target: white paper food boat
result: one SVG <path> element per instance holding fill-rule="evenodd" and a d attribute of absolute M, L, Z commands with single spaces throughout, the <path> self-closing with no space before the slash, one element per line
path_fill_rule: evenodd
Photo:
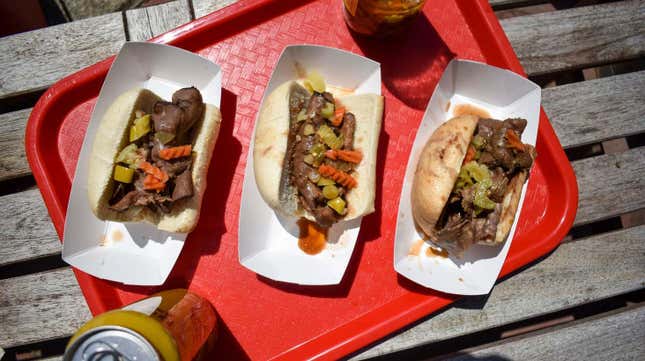
<path fill-rule="evenodd" d="M 253 168 L 253 138 L 252 138 L 247 157 L 239 221 L 238 246 L 240 263 L 247 268 L 269 279 L 304 285 L 331 285 L 340 283 L 350 260 L 360 229 L 361 219 L 339 222 L 329 229 L 327 246 L 322 252 L 315 255 L 308 255 L 298 248 L 299 229 L 296 223 L 298 219 L 279 216 L 263 201 L 256 184 Z M 315 70 L 319 72 L 328 84 L 347 89 L 353 89 L 355 94 L 366 93 L 381 94 L 380 64 L 371 60 L 346 51 L 321 46 L 301 45 L 293 45 L 285 48 L 275 68 L 264 94 L 263 101 L 272 91 L 285 82 L 297 79 L 300 73 Z"/>
<path fill-rule="evenodd" d="M 142 223 L 122 223 L 97 220 L 90 208 L 87 195 L 88 161 L 96 132 L 103 115 L 112 102 L 122 93 L 136 87 L 146 88 L 167 100 L 171 99 L 173 92 L 183 87 L 194 86 L 199 89 L 205 102 L 220 106 L 222 77 L 220 67 L 210 61 L 190 52 L 170 46 L 150 43 L 128 42 L 121 49 L 110 69 L 101 90 L 90 120 L 80 153 L 70 196 L 65 224 L 62 259 L 71 265 L 93 276 L 132 285 L 159 285 L 164 283 L 180 253 L 187 235 L 160 231 L 153 225 Z"/>
<path fill-rule="evenodd" d="M 523 205 L 525 192 L 528 182 L 523 187 L 518 211 L 506 242 L 498 247 L 475 245 L 468 249 L 461 257 L 450 255 L 446 258 L 432 255 L 426 257 L 427 243 L 422 241 L 422 234 L 418 233 L 413 220 L 411 205 L 411 191 L 414 174 L 421 151 L 434 130 L 444 122 L 453 117 L 453 112 L 459 105 L 470 104 L 487 111 L 492 118 L 503 119 L 517 117 L 526 119 L 528 124 L 522 136 L 522 141 L 535 146 L 539 120 L 541 90 L 539 86 L 513 72 L 472 61 L 452 60 L 447 67 L 431 98 L 416 136 L 407 165 L 399 207 L 394 249 L 394 266 L 397 272 L 420 285 L 447 293 L 467 295 L 476 295 L 489 293 L 495 282 L 507 255 Z"/>

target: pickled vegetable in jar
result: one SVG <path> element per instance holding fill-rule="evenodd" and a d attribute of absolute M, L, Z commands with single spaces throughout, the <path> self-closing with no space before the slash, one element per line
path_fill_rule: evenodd
<path fill-rule="evenodd" d="M 416 17 L 421 10 L 426 0 L 343 0 L 344 16 L 346 22 L 351 29 L 360 34 L 366 35 L 385 36 L 400 32 Z"/>
<path fill-rule="evenodd" d="M 211 352 L 217 337 L 217 317 L 213 308 L 207 300 L 184 289 L 175 289 L 161 292 L 117 310 L 109 311 L 98 316 L 84 324 L 71 338 L 66 349 L 64 360 L 108 359 L 140 359 L 166 361 L 183 361 L 212 359 Z"/>

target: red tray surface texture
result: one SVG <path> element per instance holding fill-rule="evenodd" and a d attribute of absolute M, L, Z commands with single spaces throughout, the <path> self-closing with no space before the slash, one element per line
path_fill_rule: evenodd
<path fill-rule="evenodd" d="M 341 357 L 455 301 L 458 297 L 423 288 L 397 275 L 392 266 L 393 245 L 399 197 L 409 152 L 429 98 L 446 65 L 454 57 L 481 61 L 524 74 L 489 4 L 484 0 L 429 1 L 422 16 L 404 38 L 389 42 L 352 36 L 343 22 L 341 0 L 291 1 L 252 0 L 240 2 L 153 39 L 193 51 L 221 65 L 223 70 L 222 127 L 209 174 L 202 217 L 197 228 L 190 236 L 168 281 L 162 287 L 136 287 L 100 280 L 76 270 L 76 276 L 93 315 L 116 308 L 159 290 L 174 287 L 187 287 L 209 298 L 221 317 L 222 330 L 217 351 L 227 359 L 299 359 L 310 358 L 333 359 Z M 341 285 L 329 287 L 305 287 L 279 283 L 263 278 L 238 264 L 237 245 L 238 217 L 246 156 L 258 107 L 273 68 L 284 46 L 299 43 L 321 44 L 348 50 L 381 61 L 385 107 L 384 128 L 380 138 L 377 169 L 376 212 L 364 218 L 354 255 Z M 101 86 L 113 59 L 109 58 L 62 80 L 49 89 L 34 108 L 27 127 L 26 142 L 28 158 L 58 234 L 62 237 L 70 187 L 86 127 Z M 575 177 L 550 124 L 542 111 L 537 142 L 538 160 L 534 168 L 513 244 L 500 276 L 504 276 L 554 249 L 572 225 L 577 203 L 577 189 Z"/>

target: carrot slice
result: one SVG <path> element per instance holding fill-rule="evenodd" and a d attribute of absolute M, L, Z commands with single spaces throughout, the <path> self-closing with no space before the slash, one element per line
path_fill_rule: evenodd
<path fill-rule="evenodd" d="M 358 184 L 355 178 L 350 175 L 331 166 L 325 165 L 321 165 L 318 170 L 319 174 L 323 176 L 329 178 L 342 185 L 350 189 L 355 188 Z"/>
<path fill-rule="evenodd" d="M 334 114 L 334 118 L 331 121 L 332 125 L 336 127 L 340 126 L 343 120 L 345 112 L 345 108 L 343 107 L 336 107 Z"/>
<path fill-rule="evenodd" d="M 180 146 L 161 149 L 159 152 L 159 157 L 165 160 L 168 160 L 187 156 L 191 154 L 192 149 L 191 145 L 183 145 L 185 146 Z"/>
<path fill-rule="evenodd" d="M 506 132 L 507 146 L 508 148 L 512 148 L 516 149 L 520 151 L 524 151 L 525 149 L 524 145 L 521 141 L 518 135 L 513 130 L 509 128 Z"/>
<path fill-rule="evenodd" d="M 325 156 L 333 160 L 340 159 L 351 163 L 358 164 L 362 161 L 362 154 L 360 151 L 344 150 L 329 150 L 325 152 Z"/>
<path fill-rule="evenodd" d="M 463 163 L 465 164 L 469 162 L 474 159 L 476 153 L 475 148 L 471 145 L 470 144 L 468 148 Z"/>
<path fill-rule="evenodd" d="M 142 161 L 138 163 L 138 168 L 142 169 L 145 173 L 152 176 L 157 179 L 161 182 L 163 183 L 167 182 L 169 178 L 168 174 L 159 168 L 154 166 L 146 161 Z"/>
<path fill-rule="evenodd" d="M 160 191 L 164 189 L 166 185 L 165 182 L 162 182 L 149 173 L 144 179 L 143 184 L 143 189 L 146 190 L 153 190 Z"/>

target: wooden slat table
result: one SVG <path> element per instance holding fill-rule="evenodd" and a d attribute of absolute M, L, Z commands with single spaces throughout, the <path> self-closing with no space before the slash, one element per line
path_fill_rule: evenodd
<path fill-rule="evenodd" d="M 580 198 L 574 227 L 561 246 L 549 255 L 498 283 L 488 297 L 465 297 L 450 307 L 428 317 L 348 357 L 354 360 L 375 359 L 423 359 L 443 356 L 454 360 L 479 359 L 509 360 L 524 359 L 553 359 L 622 360 L 645 359 L 645 196 L 645 142 L 645 0 L 602 1 L 490 0 L 493 9 L 505 11 L 502 26 L 529 76 L 544 85 L 542 103 L 571 162 L 578 179 Z M 70 267 L 60 260 L 60 244 L 26 161 L 23 144 L 26 119 L 42 91 L 62 77 L 115 53 L 126 40 L 145 40 L 236 1 L 178 0 L 164 4 L 105 15 L 0 38 L 0 275 L 0 347 L 6 349 L 8 358 L 59 360 L 66 342 L 73 331 L 91 316 Z M 529 15 L 507 17 L 513 13 Z"/>

